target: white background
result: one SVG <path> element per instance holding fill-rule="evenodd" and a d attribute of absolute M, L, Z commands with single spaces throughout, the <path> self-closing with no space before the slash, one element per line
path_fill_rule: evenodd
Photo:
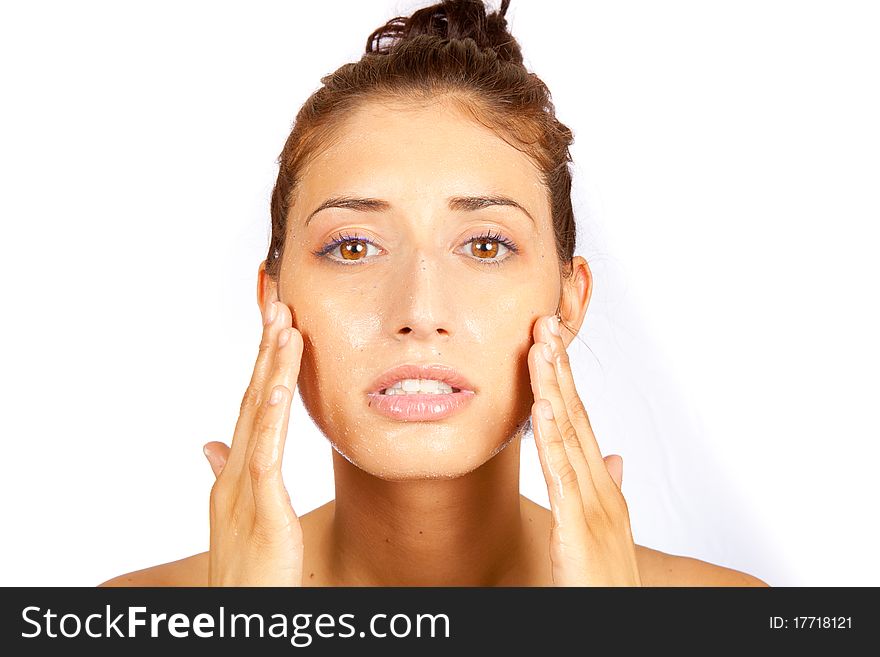
<path fill-rule="evenodd" d="M 531 68 L 549 84 L 560 119 L 574 130 L 579 250 L 591 263 L 597 284 L 582 335 L 569 352 L 603 452 L 620 452 L 636 543 L 750 572 L 773 585 L 880 585 L 873 558 L 880 548 L 877 518 L 878 281 L 880 146 L 878 76 L 880 19 L 872 1 L 588 2 L 514 0 L 507 17 Z M 210 439 L 229 441 L 260 338 L 255 275 L 268 243 L 268 204 L 280 152 L 296 112 L 324 75 L 361 54 L 369 32 L 427 2 L 154 2 L 4 3 L 0 24 L 0 279 L 2 286 L 2 553 L 0 583 L 7 585 L 94 585 L 113 576 L 208 549 L 208 497 L 213 477 L 200 449 Z M 296 511 L 304 513 L 333 498 L 330 449 L 296 398 L 284 472 Z M 524 446 L 523 493 L 546 505 L 547 498 L 531 438 Z"/>

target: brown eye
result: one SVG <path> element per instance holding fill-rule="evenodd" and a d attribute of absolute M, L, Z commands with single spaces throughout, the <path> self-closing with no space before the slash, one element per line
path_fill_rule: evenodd
<path fill-rule="evenodd" d="M 494 240 L 482 238 L 471 240 L 471 252 L 479 259 L 494 259 L 497 255 L 499 251 L 499 243 Z"/>
<path fill-rule="evenodd" d="M 370 259 L 374 256 L 379 254 L 380 249 L 367 239 L 352 235 L 339 235 L 315 254 L 338 263 L 353 264 Z"/>
<path fill-rule="evenodd" d="M 471 238 L 467 243 L 471 244 L 470 253 L 472 259 L 481 261 L 487 265 L 500 265 L 508 260 L 513 253 L 518 253 L 518 249 L 512 241 L 499 233 L 490 232 Z"/>
<path fill-rule="evenodd" d="M 367 248 L 366 243 L 361 240 L 348 240 L 341 243 L 339 247 L 343 259 L 348 260 L 359 260 L 364 259 L 360 256 L 366 254 Z"/>

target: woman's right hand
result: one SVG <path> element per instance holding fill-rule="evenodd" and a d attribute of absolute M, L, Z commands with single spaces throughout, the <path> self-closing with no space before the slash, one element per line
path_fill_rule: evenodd
<path fill-rule="evenodd" d="M 302 586 L 303 540 L 299 518 L 294 511 L 282 479 L 281 467 L 288 426 L 290 406 L 298 378 L 303 347 L 302 335 L 292 324 L 292 317 L 286 305 L 275 299 L 267 304 L 262 338 L 252 378 L 243 399 L 230 448 L 221 442 L 210 442 L 203 447 L 216 478 L 210 496 L 210 519 L 209 586 Z"/>

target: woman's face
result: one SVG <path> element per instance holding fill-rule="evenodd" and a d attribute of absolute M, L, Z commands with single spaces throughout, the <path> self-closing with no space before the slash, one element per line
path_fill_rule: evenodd
<path fill-rule="evenodd" d="M 442 104 L 419 110 L 371 103 L 352 113 L 329 146 L 301 174 L 290 215 L 278 286 L 279 299 L 291 308 L 295 325 L 305 338 L 298 387 L 307 411 L 338 452 L 361 469 L 385 479 L 456 477 L 479 467 L 505 446 L 528 418 L 533 400 L 526 359 L 536 318 L 555 312 L 560 298 L 560 274 L 551 223 L 548 194 L 532 161 L 487 128 Z M 403 419 L 382 414 L 371 394 L 374 382 L 389 369 L 402 364 L 440 364 L 453 368 L 468 381 L 473 394 L 460 409 L 441 419 Z M 521 206 L 461 202 L 450 204 L 451 197 L 507 197 Z M 329 199 L 370 199 L 369 203 L 315 210 Z"/>

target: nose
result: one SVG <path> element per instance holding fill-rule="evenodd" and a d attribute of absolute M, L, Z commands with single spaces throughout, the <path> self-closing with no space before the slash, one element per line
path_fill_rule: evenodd
<path fill-rule="evenodd" d="M 447 280 L 444 286 L 442 263 L 418 253 L 411 259 L 412 265 L 403 268 L 399 273 L 401 284 L 392 303 L 392 325 L 396 339 L 437 340 L 447 340 L 453 333 L 454 296 Z"/>
<path fill-rule="evenodd" d="M 411 321 L 410 323 L 400 328 L 397 333 L 399 337 L 411 334 L 416 337 L 425 336 L 430 337 L 435 331 L 437 335 L 444 336 L 449 336 L 449 331 L 441 326 L 437 326 L 427 318 L 425 321 L 419 320 Z"/>

